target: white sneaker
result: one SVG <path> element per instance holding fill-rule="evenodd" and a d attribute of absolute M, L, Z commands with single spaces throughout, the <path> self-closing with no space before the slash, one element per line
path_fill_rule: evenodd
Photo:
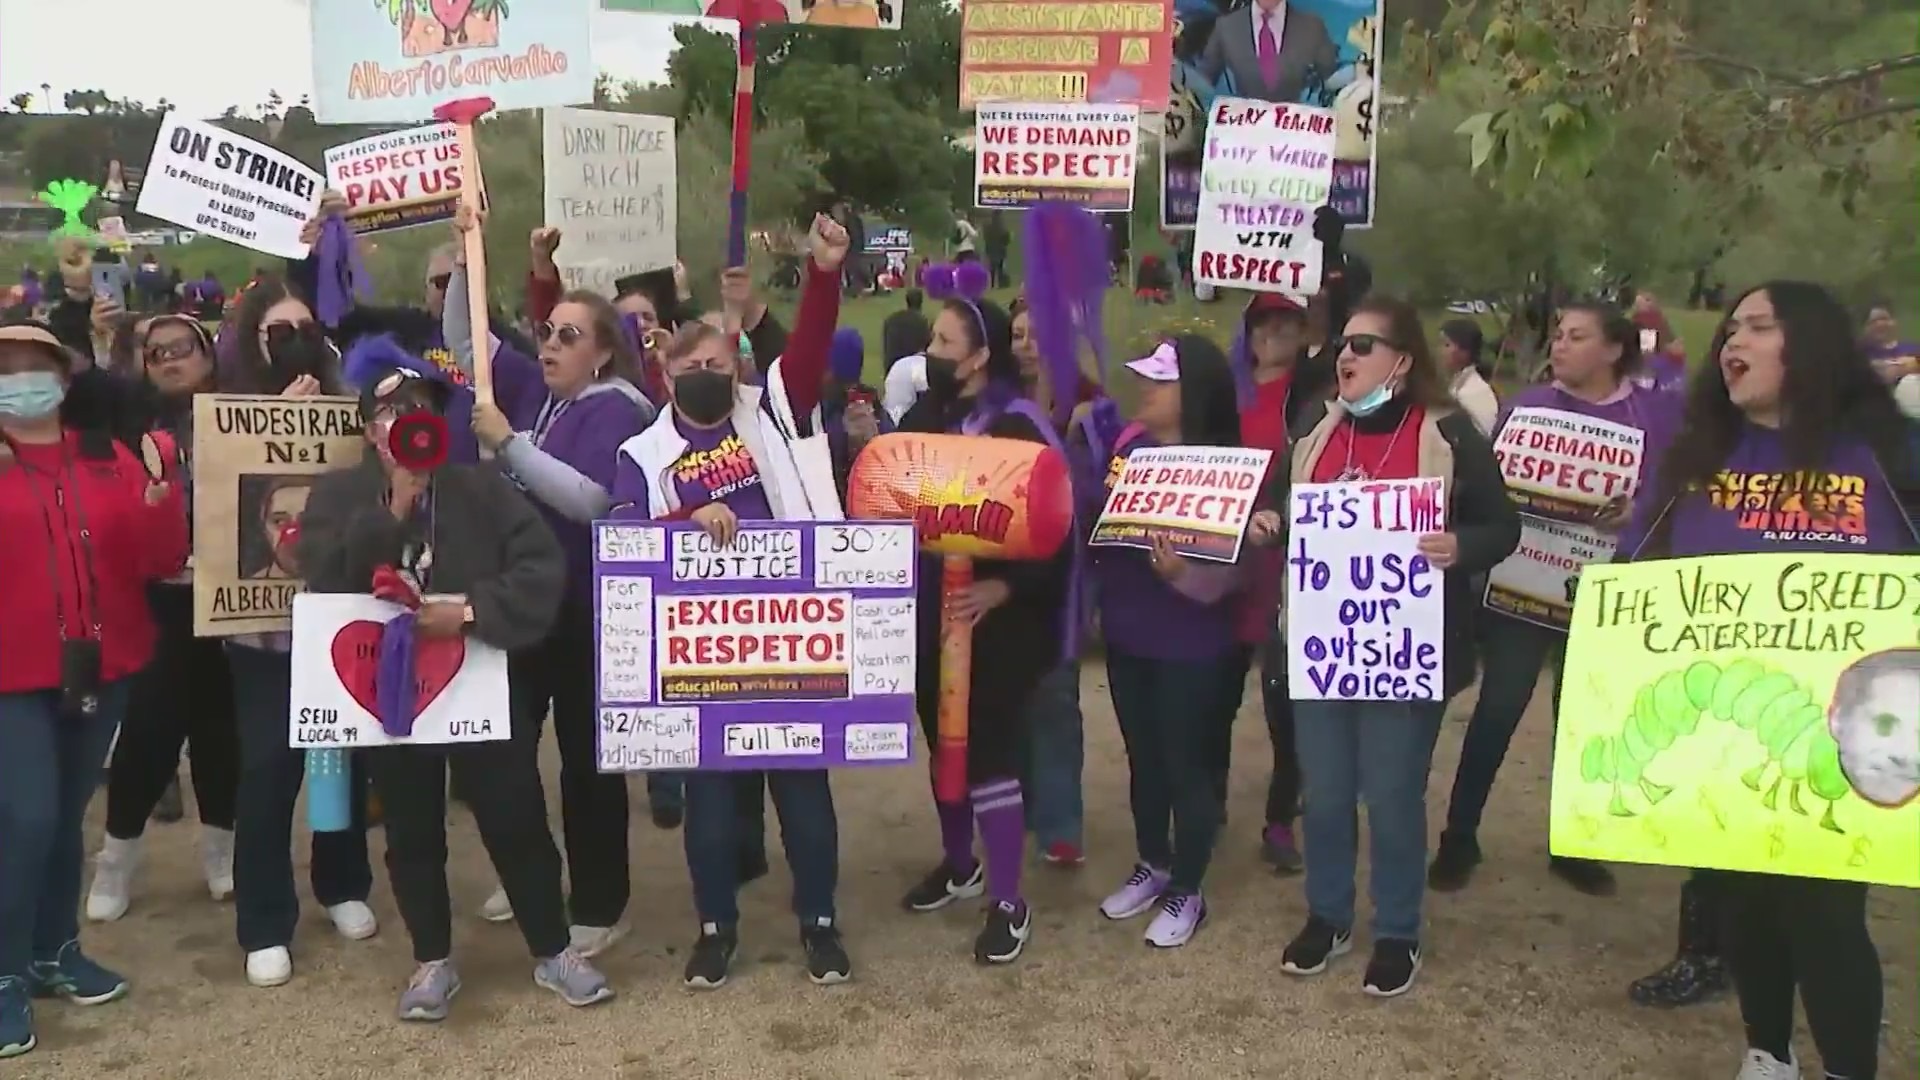
<path fill-rule="evenodd" d="M 217 902 L 227 900 L 233 893 L 235 888 L 233 874 L 234 831 L 202 825 L 199 835 L 200 852 L 203 872 L 211 898 Z"/>
<path fill-rule="evenodd" d="M 514 913 L 509 899 L 504 888 L 497 888 L 480 908 L 480 917 L 486 921 L 496 923 L 508 922 L 514 920 Z"/>
<path fill-rule="evenodd" d="M 107 836 L 95 861 L 95 872 L 86 903 L 86 915 L 89 920 L 100 922 L 117 921 L 129 911 L 132 880 L 141 862 L 142 848 L 140 839 L 125 840 Z"/>
<path fill-rule="evenodd" d="M 247 982 L 256 987 L 265 988 L 281 986 L 291 979 L 292 967 L 289 950 L 283 946 L 249 952 L 246 956 L 245 967 Z"/>
<path fill-rule="evenodd" d="M 591 958 L 603 952 L 624 936 L 629 928 L 624 924 L 616 924 L 609 927 L 597 927 L 577 925 L 570 926 L 570 943 L 572 950 L 583 958 Z"/>
<path fill-rule="evenodd" d="M 359 901 L 350 901 L 329 906 L 327 912 L 337 931 L 348 940 L 364 940 L 372 937 L 378 932 L 378 922 L 372 910 L 366 903 Z"/>
<path fill-rule="evenodd" d="M 1801 1074 L 1797 1060 L 1781 1061 L 1766 1051 L 1750 1048 L 1735 1080 L 1800 1080 Z"/>

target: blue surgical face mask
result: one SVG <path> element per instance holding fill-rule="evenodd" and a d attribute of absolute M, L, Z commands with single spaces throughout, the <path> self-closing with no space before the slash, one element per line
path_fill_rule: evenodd
<path fill-rule="evenodd" d="M 1398 395 L 1400 375 L 1397 371 L 1355 400 L 1349 401 L 1341 399 L 1346 410 L 1351 416 L 1362 418 L 1372 415 L 1393 400 Z"/>
<path fill-rule="evenodd" d="M 38 420 L 54 414 L 61 406 L 66 391 L 64 383 L 56 373 L 45 371 L 30 371 L 0 376 L 0 419 Z"/>

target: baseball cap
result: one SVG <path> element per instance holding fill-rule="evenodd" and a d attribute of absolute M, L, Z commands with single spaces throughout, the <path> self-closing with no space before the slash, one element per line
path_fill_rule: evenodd
<path fill-rule="evenodd" d="M 1149 355 L 1129 362 L 1125 365 L 1127 369 L 1150 381 L 1164 383 L 1178 381 L 1180 374 L 1177 349 L 1173 342 L 1163 342 Z"/>
<path fill-rule="evenodd" d="M 71 370 L 75 356 L 54 334 L 46 325 L 36 321 L 24 321 L 0 327 L 0 344 L 10 343 L 37 346 L 54 359 L 62 370 Z"/>

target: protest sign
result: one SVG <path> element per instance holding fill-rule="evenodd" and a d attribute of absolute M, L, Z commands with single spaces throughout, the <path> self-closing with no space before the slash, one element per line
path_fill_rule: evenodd
<path fill-rule="evenodd" d="M 411 744 L 427 745 L 508 740 L 511 735 L 507 654 L 469 635 L 444 638 L 415 637 L 412 673 L 414 688 L 412 720 L 396 720 L 390 732 L 378 716 L 377 676 L 380 666 L 382 632 L 387 622 L 405 611 L 400 606 L 365 595 L 303 593 L 293 600 L 289 746 L 296 749 L 346 749 Z"/>
<path fill-rule="evenodd" d="M 1132 105 L 995 105 L 981 105 L 976 112 L 975 163 L 975 206 L 982 208 L 1021 208 L 1044 202 L 1071 202 L 1097 212 L 1130 210 L 1138 150 L 1139 108 Z"/>
<path fill-rule="evenodd" d="M 163 117 L 139 196 L 136 211 L 260 252 L 286 258 L 305 258 L 310 247 L 299 239 L 302 228 L 317 210 L 323 185 L 321 176 L 287 154 L 172 110 Z"/>
<path fill-rule="evenodd" d="M 457 130 L 453 124 L 436 124 L 369 137 L 330 148 L 324 153 L 328 185 L 348 201 L 347 222 L 356 234 L 378 233 L 451 220 L 458 206 L 462 173 Z"/>
<path fill-rule="evenodd" d="M 359 462 L 365 445 L 356 401 L 351 398 L 254 396 L 201 394 L 194 398 L 192 460 L 194 607 L 196 636 L 218 636 L 288 630 L 294 596 L 302 588 L 291 544 L 282 542 L 288 527 L 296 526 L 318 473 Z"/>
<path fill-rule="evenodd" d="M 760 25 L 799 24 L 803 25 L 892 30 L 900 29 L 905 0 L 767 0 L 600 0 L 605 11 L 685 17 L 700 17 L 738 21 L 750 6 Z"/>
<path fill-rule="evenodd" d="M 503 110 L 586 103 L 593 99 L 594 66 L 590 47 L 593 0 L 547 0 L 509 5 L 503 0 L 435 0 L 431 5 L 402 0 L 373 4 L 362 0 L 310 0 L 315 118 L 325 124 L 409 123 L 430 120 L 436 107 L 461 98 L 489 97 Z"/>
<path fill-rule="evenodd" d="M 1554 409 L 1528 407 L 1513 410 L 1495 437 L 1495 450 L 1511 497 L 1522 510 L 1522 536 L 1516 551 L 1489 573 L 1485 601 L 1489 608 L 1541 625 L 1565 630 L 1570 619 L 1574 582 L 1584 564 L 1610 560 L 1617 544 L 1614 537 L 1590 524 L 1610 502 L 1632 498 L 1644 452 L 1644 432 L 1631 426 Z"/>
<path fill-rule="evenodd" d="M 672 267 L 676 260 L 677 211 L 674 121 L 667 117 L 565 108 L 545 109 L 543 122 L 545 223 L 561 229 L 563 240 L 554 257 L 567 289 L 586 288 L 612 297 L 616 280 L 639 272 Z"/>
<path fill-rule="evenodd" d="M 1174 6 L 1169 0 L 1094 2 L 1087 0 L 970 0 L 962 8 L 960 79 L 961 108 L 994 101 L 1034 103 L 1065 102 L 1128 103 L 1153 112 L 1167 108 L 1169 88 L 1166 75 L 1173 54 Z"/>
<path fill-rule="evenodd" d="M 131 237 L 124 219 L 118 216 L 101 217 L 96 224 L 96 230 L 101 241 L 112 251 L 119 254 L 125 254 L 131 251 L 133 245 Z"/>
<path fill-rule="evenodd" d="M 1312 236 L 1313 213 L 1324 204 L 1331 181 L 1333 121 L 1331 112 L 1304 106 L 1266 104 L 1247 99 L 1216 98 L 1208 131 L 1192 266 L 1196 282 L 1305 297 L 1319 292 L 1323 258 L 1322 244 Z"/>
<path fill-rule="evenodd" d="M 1268 83 L 1255 49 L 1259 5 L 1248 3 L 1223 11 L 1210 4 L 1181 10 L 1161 152 L 1162 228 L 1193 228 L 1198 218 L 1198 198 L 1209 115 L 1219 95 L 1331 109 L 1335 122 L 1334 159 L 1329 202 L 1352 227 L 1367 227 L 1374 221 L 1377 184 L 1377 104 L 1380 100 L 1381 0 L 1287 0 L 1277 21 L 1280 39 L 1278 83 Z"/>
<path fill-rule="evenodd" d="M 1920 557 L 1772 553 L 1589 566 L 1582 577 L 1569 634 L 1552 769 L 1550 844 L 1554 855 L 1920 887 L 1920 653 L 1913 628 L 1920 613 Z"/>
<path fill-rule="evenodd" d="M 1202 446 L 1137 449 L 1125 458 L 1123 470 L 1109 489 L 1104 507 L 1089 537 L 1090 545 L 1148 548 L 1156 537 L 1168 537 L 1178 554 L 1225 562 L 1237 561 L 1261 482 L 1272 454 L 1269 450 Z"/>
<path fill-rule="evenodd" d="M 915 579 L 917 549 L 911 523 L 805 522 L 743 524 L 733 544 L 721 549 L 694 523 L 599 523 L 595 527 L 598 752 L 601 771 L 782 769 L 906 763 L 911 757 L 916 662 Z"/>
<path fill-rule="evenodd" d="M 1288 506 L 1288 546 L 1285 565 L 1285 610 L 1289 684 L 1294 698 L 1313 700 L 1444 700 L 1444 574 L 1416 549 L 1421 536 L 1446 531 L 1444 482 L 1438 477 L 1293 485 Z"/>

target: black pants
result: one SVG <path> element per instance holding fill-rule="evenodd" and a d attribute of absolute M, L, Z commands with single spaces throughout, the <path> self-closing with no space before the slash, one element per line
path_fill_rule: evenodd
<path fill-rule="evenodd" d="M 190 746 L 193 787 L 200 821 L 206 826 L 233 830 L 239 766 L 239 749 L 230 673 L 222 640 L 194 637 L 191 586 L 154 584 L 147 593 L 158 636 L 153 660 L 134 680 L 128 707 L 109 766 L 106 826 L 108 834 L 121 840 L 142 837 L 148 818 L 176 774 L 183 744 Z"/>
<path fill-rule="evenodd" d="M 1285 642 L 1277 628 L 1269 637 L 1260 654 L 1260 672 L 1263 708 L 1272 751 L 1272 767 L 1266 800 L 1265 821 L 1267 825 L 1291 826 L 1299 815 L 1301 780 L 1295 744 L 1293 704 L 1289 691 Z"/>
<path fill-rule="evenodd" d="M 390 885 L 409 933 L 416 962 L 425 963 L 448 959 L 452 946 L 452 914 L 447 878 L 446 795 L 449 769 L 465 795 L 482 842 L 504 888 L 529 951 L 536 959 L 556 956 L 568 946 L 569 938 L 560 885 L 560 858 L 547 825 L 537 757 L 537 740 L 518 737 L 521 726 L 537 724 L 537 718 L 518 713 L 511 718 L 517 737 L 502 741 L 444 746 L 391 746 L 361 752 L 383 808 Z"/>
<path fill-rule="evenodd" d="M 542 723 L 550 704 L 560 757 L 561 815 L 570 892 L 569 917 L 575 926 L 610 927 L 618 923 L 629 902 L 628 793 L 624 775 L 599 773 L 596 741 L 595 660 L 592 615 L 584 601 L 569 595 L 552 632 L 542 644 L 514 654 L 509 661 L 516 741 L 525 742 L 537 762 Z M 475 793 L 462 781 L 459 788 L 470 802 Z M 542 791 L 536 772 L 536 792 Z M 545 807 L 543 792 L 537 805 Z"/>
<path fill-rule="evenodd" d="M 1867 886 L 1863 883 L 1744 873 L 1719 874 L 1723 906 L 1723 934 L 1750 1046 L 1787 1060 L 1794 1028 L 1795 993 L 1798 989 L 1826 1075 L 1850 1080 L 1870 1080 L 1875 1076 L 1883 1001 L 1883 980 L 1879 960 L 1866 923 Z"/>

